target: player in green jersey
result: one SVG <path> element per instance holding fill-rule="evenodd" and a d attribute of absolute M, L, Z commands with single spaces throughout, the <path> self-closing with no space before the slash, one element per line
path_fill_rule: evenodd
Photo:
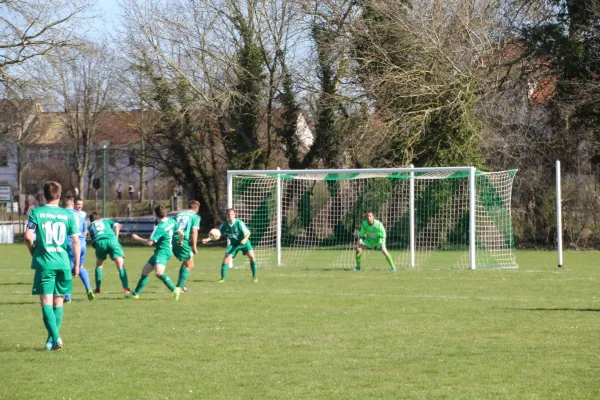
<path fill-rule="evenodd" d="M 39 295 L 42 309 L 43 321 L 48 333 L 46 344 L 46 350 L 60 350 L 63 346 L 60 331 L 63 315 L 64 296 L 72 292 L 72 277 L 79 276 L 80 256 L 79 230 L 73 213 L 59 207 L 62 187 L 58 182 L 50 181 L 44 185 L 44 196 L 47 201 L 47 205 L 35 208 L 30 212 L 24 237 L 26 245 L 32 257 L 31 268 L 35 270 L 32 295 Z M 68 251 L 68 238 L 70 236 L 74 260 L 72 269 Z"/>
<path fill-rule="evenodd" d="M 193 257 L 197 252 L 197 244 L 198 232 L 200 225 L 200 216 L 197 214 L 201 203 L 193 199 L 189 203 L 189 209 L 178 214 L 175 218 L 180 229 L 184 232 L 183 245 L 179 246 L 179 238 L 176 234 L 173 243 L 173 252 L 177 259 L 182 262 L 180 268 L 178 281 L 176 287 L 180 287 L 182 292 L 186 292 L 185 283 L 190 273 L 194 267 L 194 261 Z"/>
<path fill-rule="evenodd" d="M 396 268 L 393 261 L 392 257 L 388 252 L 385 244 L 386 232 L 382 223 L 374 218 L 373 212 L 367 212 L 367 219 L 362 222 L 359 235 L 360 237 L 359 244 L 356 250 L 356 268 L 353 270 L 360 271 L 361 269 L 361 260 L 363 251 L 367 249 L 372 249 L 381 250 L 385 257 L 390 267 L 392 272 L 396 272 Z"/>
<path fill-rule="evenodd" d="M 172 257 L 172 240 L 175 233 L 179 234 L 179 246 L 183 245 L 184 232 L 178 227 L 177 223 L 174 219 L 167 216 L 167 209 L 162 205 L 155 207 L 155 214 L 157 218 L 157 224 L 149 239 L 145 239 L 140 237 L 136 234 L 131 235 L 133 239 L 148 246 L 154 246 L 155 250 L 153 255 L 143 267 L 142 273 L 134 292 L 125 296 L 128 298 L 139 299 L 139 295 L 147 283 L 149 278 L 148 275 L 154 270 L 155 276 L 161 280 L 169 289 L 172 293 L 175 300 L 179 299 L 181 289 L 175 286 L 165 271 L 168 260 Z"/>
<path fill-rule="evenodd" d="M 218 282 L 225 282 L 227 272 L 229 265 L 240 250 L 241 252 L 249 257 L 252 276 L 252 281 L 257 283 L 257 264 L 255 255 L 249 239 L 251 233 L 242 220 L 235 218 L 235 210 L 232 208 L 227 208 L 227 221 L 222 224 L 219 229 L 223 237 L 229 238 L 229 245 L 225 253 L 221 268 L 221 278 Z M 203 245 L 208 243 L 211 239 L 207 238 L 202 240 Z"/>
<path fill-rule="evenodd" d="M 95 293 L 99 294 L 101 291 L 101 287 L 103 272 L 103 264 L 108 255 L 114 261 L 117 268 L 122 285 L 123 290 L 126 295 L 130 293 L 127 274 L 124 264 L 124 251 L 118 239 L 119 233 L 122 225 L 109 219 L 102 219 L 97 212 L 92 212 L 89 217 L 90 221 L 90 225 L 88 228 L 89 235 L 95 250 L 96 259 L 95 278 L 95 282 L 96 286 Z"/>

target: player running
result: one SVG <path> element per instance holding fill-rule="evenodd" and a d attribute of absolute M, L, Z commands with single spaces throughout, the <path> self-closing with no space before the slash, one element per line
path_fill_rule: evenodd
<path fill-rule="evenodd" d="M 197 244 L 198 232 L 201 220 L 198 211 L 201 203 L 193 199 L 189 203 L 189 209 L 178 214 L 175 218 L 177 222 L 179 229 L 184 232 L 183 244 L 179 246 L 179 237 L 177 233 L 173 242 L 173 252 L 177 259 L 182 262 L 180 267 L 178 281 L 176 287 L 180 287 L 182 292 L 186 292 L 185 283 L 194 266 L 194 261 L 193 257 L 197 252 Z M 190 235 L 191 237 L 191 248 L 190 245 Z"/>
<path fill-rule="evenodd" d="M 168 260 L 172 257 L 173 253 L 172 248 L 172 238 L 176 232 L 179 239 L 179 246 L 183 245 L 184 232 L 178 228 L 177 221 L 167 216 L 167 209 L 162 205 L 155 207 L 155 214 L 157 218 L 157 224 L 149 239 L 145 239 L 140 237 L 136 234 L 131 235 L 133 239 L 148 246 L 154 246 L 155 248 L 153 255 L 143 267 L 142 273 L 134 292 L 125 296 L 126 298 L 139 299 L 139 295 L 148 281 L 150 272 L 154 270 L 155 276 L 161 280 L 169 289 L 172 293 L 175 300 L 179 300 L 181 288 L 175 286 L 165 271 Z"/>
<path fill-rule="evenodd" d="M 257 272 L 257 264 L 255 255 L 249 239 L 251 233 L 248 229 L 243 221 L 235 218 L 235 210 L 232 208 L 227 208 L 227 221 L 222 224 L 219 229 L 222 235 L 227 237 L 230 242 L 225 253 L 221 268 L 221 278 L 218 282 L 225 282 L 226 276 L 230 262 L 234 259 L 239 251 L 240 251 L 249 258 L 253 282 L 258 282 L 256 274 Z M 206 238 L 202 240 L 203 245 L 207 243 L 212 239 Z"/>
<path fill-rule="evenodd" d="M 75 215 L 75 219 L 80 233 L 79 235 L 80 251 L 80 261 L 79 276 L 84 286 L 87 293 L 88 300 L 94 300 L 95 296 L 91 286 L 87 269 L 84 266 L 84 262 L 86 254 L 86 242 L 87 226 L 86 221 L 87 217 L 86 213 L 82 211 L 83 205 L 83 200 L 79 197 L 73 198 L 69 196 L 65 200 L 65 209 L 70 211 Z M 73 268 L 74 260 L 71 237 L 68 237 L 68 252 L 71 263 L 71 268 Z M 65 296 L 64 302 L 68 304 L 71 300 L 71 293 Z"/>
<path fill-rule="evenodd" d="M 393 261 L 392 257 L 388 252 L 385 245 L 386 233 L 385 229 L 382 223 L 374 218 L 373 212 L 367 212 L 367 219 L 362 222 L 360 230 L 360 237 L 359 244 L 356 250 L 356 266 L 355 271 L 361 271 L 361 264 L 362 252 L 366 249 L 380 249 L 384 255 L 390 267 L 392 272 L 396 272 L 396 268 Z"/>
<path fill-rule="evenodd" d="M 124 252 L 122 247 L 118 240 L 118 236 L 122 225 L 111 220 L 100 218 L 99 214 L 95 211 L 90 214 L 89 218 L 91 223 L 88 230 L 95 252 L 96 258 L 95 281 L 96 286 L 95 293 L 98 294 L 101 292 L 101 287 L 103 272 L 103 264 L 108 256 L 115 262 L 123 288 L 125 294 L 129 294 L 128 279 L 126 270 L 124 266 Z"/>
<path fill-rule="evenodd" d="M 35 208 L 30 212 L 27 227 L 24 235 L 25 243 L 32 257 L 31 268 L 35 270 L 32 295 L 39 295 L 42 311 L 43 321 L 48 333 L 46 344 L 46 350 L 60 350 L 63 346 L 60 331 L 63 315 L 64 296 L 71 293 L 72 287 L 72 277 L 79 274 L 80 253 L 79 234 L 74 214 L 59 207 L 62 187 L 58 182 L 50 181 L 44 185 L 44 196 L 47 201 L 47 205 Z M 67 237 L 71 237 L 74 261 L 71 269 L 67 246 Z"/>

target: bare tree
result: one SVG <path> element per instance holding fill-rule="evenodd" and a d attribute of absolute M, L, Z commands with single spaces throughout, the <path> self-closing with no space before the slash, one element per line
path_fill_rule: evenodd
<path fill-rule="evenodd" d="M 279 57 L 286 51 L 289 28 L 286 24 L 293 16 L 292 2 L 287 0 L 261 1 L 251 0 L 237 1 L 179 0 L 168 3 L 128 0 L 122 10 L 126 24 L 122 33 L 122 42 L 127 43 L 128 58 L 134 68 L 143 73 L 149 84 L 145 86 L 141 95 L 148 107 L 161 113 L 159 128 L 154 138 L 154 146 L 161 149 L 153 153 L 183 185 L 191 195 L 202 198 L 213 216 L 218 215 L 223 204 L 224 188 L 223 173 L 228 166 L 262 168 L 268 165 L 273 150 L 272 118 L 279 77 L 278 73 Z M 265 120 L 267 128 L 264 136 L 261 126 Z"/>
<path fill-rule="evenodd" d="M 83 196 L 85 180 L 91 165 L 95 142 L 95 138 L 101 118 L 114 107 L 115 83 L 114 60 L 108 48 L 89 44 L 77 50 L 63 51 L 56 55 L 48 58 L 48 65 L 42 69 L 39 78 L 42 87 L 49 88 L 52 92 L 52 102 L 53 108 L 60 109 L 64 135 L 64 140 L 69 150 L 74 156 L 74 163 L 73 167 L 77 177 L 77 187 Z"/>
<path fill-rule="evenodd" d="M 85 13 L 91 9 L 95 2 L 91 0 L 0 0 L 0 81 L 10 79 L 9 68 L 24 63 L 33 58 L 48 55 L 57 49 L 74 46 L 78 43 L 76 29 L 82 29 L 79 24 Z"/>
<path fill-rule="evenodd" d="M 11 96 L 0 101 L 0 142 L 3 148 L 7 149 L 7 154 L 10 159 L 14 160 L 14 166 L 16 170 L 17 186 L 17 191 L 19 207 L 22 207 L 23 195 L 25 194 L 23 184 L 23 173 L 25 165 L 24 158 L 25 154 L 24 147 L 24 142 L 26 138 L 26 134 L 35 122 L 39 112 L 41 112 L 41 104 L 32 100 L 22 99 L 19 97 L 14 98 Z"/>

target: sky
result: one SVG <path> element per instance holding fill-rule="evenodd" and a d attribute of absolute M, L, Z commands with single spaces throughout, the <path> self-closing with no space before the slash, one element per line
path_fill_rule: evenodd
<path fill-rule="evenodd" d="M 110 17 L 116 17 L 116 15 L 118 11 L 118 7 L 117 0 L 98 0 L 97 7 L 99 8 L 106 13 L 106 15 L 110 20 Z"/>
<path fill-rule="evenodd" d="M 97 0 L 96 9 L 102 13 L 104 17 L 96 19 L 93 29 L 101 37 L 105 31 L 113 32 L 112 24 L 118 22 L 118 17 L 119 11 L 118 0 Z"/>

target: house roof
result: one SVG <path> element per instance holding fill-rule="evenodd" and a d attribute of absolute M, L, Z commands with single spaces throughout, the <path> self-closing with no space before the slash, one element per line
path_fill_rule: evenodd
<path fill-rule="evenodd" d="M 99 116 L 98 127 L 93 139 L 94 144 L 105 140 L 109 141 L 112 145 L 123 145 L 135 142 L 139 139 L 138 126 L 151 118 L 147 114 L 147 112 L 139 111 L 132 111 L 104 112 Z M 70 139 L 67 132 L 66 113 L 58 112 L 37 113 L 33 123 L 24 138 L 23 143 L 28 145 L 47 146 L 61 146 Z"/>
<path fill-rule="evenodd" d="M 37 100 L 29 99 L 20 100 L 4 99 L 0 99 L 0 135 L 5 135 L 11 133 L 16 126 L 21 126 L 26 131 L 34 118 L 38 113 L 43 111 L 41 104 Z"/>
<path fill-rule="evenodd" d="M 93 139 L 94 144 L 98 144 L 104 140 L 109 141 L 110 146 L 125 146 L 137 142 L 140 137 L 140 132 L 152 130 L 160 119 L 161 114 L 155 111 L 141 110 L 123 110 L 114 112 L 104 112 L 99 115 L 98 127 Z M 29 107 L 29 122 L 22 139 L 24 145 L 38 147 L 57 148 L 65 146 L 71 140 L 68 134 L 66 116 L 65 112 L 43 112 L 41 106 L 35 107 L 39 102 L 22 103 Z M 298 112 L 297 138 L 304 150 L 310 149 L 314 141 L 313 127 L 307 122 L 302 113 Z M 12 113 L 4 111 L 9 109 L 10 104 L 5 101 L 0 100 L 0 135 L 4 126 L 10 126 L 12 118 L 6 117 Z M 280 108 L 275 108 L 273 114 L 273 125 L 275 129 L 282 125 L 284 110 Z M 266 121 L 262 120 L 259 126 L 259 135 L 263 136 L 266 131 Z M 211 130 L 214 135 L 222 134 L 215 123 Z"/>
<path fill-rule="evenodd" d="M 120 111 L 103 113 L 99 120 L 98 129 L 94 139 L 95 143 L 106 140 L 114 144 L 127 144 L 135 142 L 139 139 L 139 134 L 138 127 L 151 123 L 154 116 L 151 112 L 136 110 L 131 111 Z"/>

